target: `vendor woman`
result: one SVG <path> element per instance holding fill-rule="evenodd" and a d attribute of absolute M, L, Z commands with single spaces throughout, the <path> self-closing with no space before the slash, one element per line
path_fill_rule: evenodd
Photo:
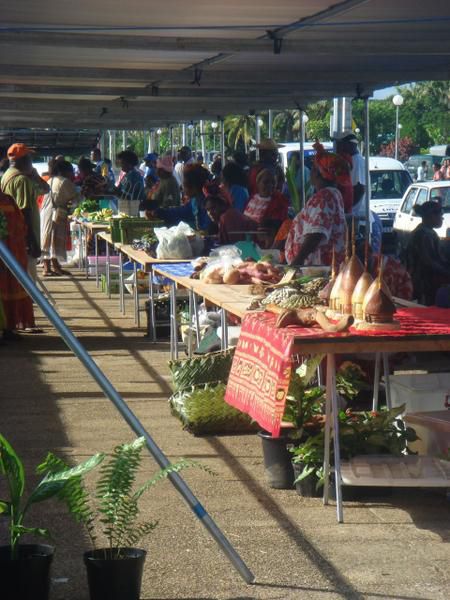
<path fill-rule="evenodd" d="M 315 156 L 311 174 L 311 182 L 316 191 L 309 199 L 302 210 L 293 221 L 286 241 L 285 250 L 287 262 L 294 265 L 331 265 L 334 247 L 337 264 L 341 263 L 344 259 L 345 251 L 345 220 L 343 200 L 341 192 L 337 189 L 337 182 L 343 169 L 348 167 L 338 155 L 319 150 Z"/>
<path fill-rule="evenodd" d="M 450 283 L 450 263 L 444 259 L 441 253 L 439 237 L 435 230 L 443 226 L 443 211 L 440 203 L 436 197 L 434 201 L 429 201 L 414 207 L 415 213 L 422 217 L 422 222 L 414 229 L 409 241 L 407 251 L 407 267 L 412 279 L 414 290 L 414 296 L 420 304 L 434 305 L 437 290 L 442 286 Z"/>
<path fill-rule="evenodd" d="M 244 214 L 249 218 L 256 222 L 259 226 L 264 227 L 269 226 L 277 230 L 288 216 L 289 202 L 286 196 L 276 189 L 276 182 L 275 175 L 268 169 L 262 169 L 256 177 L 256 181 L 257 193 L 252 196 L 245 207 Z"/>
<path fill-rule="evenodd" d="M 220 244 L 232 244 L 246 239 L 246 232 L 257 230 L 257 224 L 243 214 L 237 209 L 233 207 L 228 199 L 223 195 L 219 193 L 206 196 L 206 210 L 210 218 L 218 227 L 219 240 Z"/>
<path fill-rule="evenodd" d="M 169 225 L 175 225 L 182 221 L 194 226 L 197 230 L 209 231 L 212 223 L 206 211 L 205 204 L 205 197 L 203 188 L 210 176 L 209 172 L 205 168 L 198 164 L 193 164 L 185 166 L 183 173 L 183 191 L 188 200 L 182 207 L 162 208 L 155 210 L 157 216 L 162 219 Z"/>

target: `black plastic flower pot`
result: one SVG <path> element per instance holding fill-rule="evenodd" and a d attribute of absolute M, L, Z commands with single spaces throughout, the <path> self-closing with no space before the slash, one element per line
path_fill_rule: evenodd
<path fill-rule="evenodd" d="M 19 544 L 18 559 L 11 559 L 11 546 L 0 546 L 0 579 L 2 592 L 1 597 L 6 599 L 17 600 L 48 600 L 50 587 L 50 571 L 54 550 L 52 546 L 40 544 Z"/>
<path fill-rule="evenodd" d="M 85 552 L 84 557 L 84 562 L 86 566 L 90 600 L 139 600 L 142 580 L 143 570 L 146 554 L 145 550 L 133 548 L 108 548 Z"/>
<path fill-rule="evenodd" d="M 292 456 L 286 445 L 291 442 L 288 437 L 283 435 L 278 438 L 273 438 L 270 433 L 261 430 L 258 434 L 262 441 L 262 445 L 266 479 L 269 486 L 275 489 L 293 489 L 294 474 L 291 459 Z"/>
<path fill-rule="evenodd" d="M 323 494 L 323 488 L 317 489 L 318 477 L 314 474 L 316 473 L 312 473 L 304 479 L 300 480 L 295 483 L 295 487 L 298 495 L 305 497 L 321 497 Z M 292 462 L 294 474 L 296 480 L 303 472 L 305 465 L 304 463 L 296 462 L 297 463 Z"/>

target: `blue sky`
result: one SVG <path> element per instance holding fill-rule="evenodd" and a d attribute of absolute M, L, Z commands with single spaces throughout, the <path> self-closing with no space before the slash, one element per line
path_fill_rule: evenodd
<path fill-rule="evenodd" d="M 375 99 L 384 99 L 397 93 L 397 86 L 393 87 L 389 87 L 378 90 L 374 92 L 373 97 Z M 401 87 L 403 86 L 398 86 Z"/>

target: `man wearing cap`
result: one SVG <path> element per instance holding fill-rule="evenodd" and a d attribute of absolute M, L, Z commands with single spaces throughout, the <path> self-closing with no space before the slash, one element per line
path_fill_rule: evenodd
<path fill-rule="evenodd" d="M 37 202 L 37 197 L 50 191 L 48 184 L 41 178 L 32 164 L 32 158 L 33 150 L 21 143 L 15 143 L 8 149 L 7 155 L 11 165 L 1 178 L 1 190 L 14 199 L 17 205 L 22 211 L 27 228 L 27 237 L 28 271 L 31 278 L 36 279 L 36 268 L 37 258 L 41 255 L 40 242 L 40 217 Z"/>
<path fill-rule="evenodd" d="M 147 153 L 143 158 L 143 162 L 140 166 L 140 170 L 142 170 L 144 174 L 144 180 L 148 176 L 150 176 L 157 179 L 157 165 L 158 153 Z"/>
<path fill-rule="evenodd" d="M 366 177 L 365 158 L 359 153 L 358 146 L 358 140 L 354 133 L 350 131 L 344 131 L 335 135 L 334 138 L 336 146 L 336 152 L 345 158 L 346 156 L 350 156 L 352 161 L 351 178 L 353 189 L 353 208 L 352 213 L 356 216 L 365 216 L 365 195 Z"/>
<path fill-rule="evenodd" d="M 276 178 L 276 189 L 280 190 L 284 181 L 284 173 L 282 168 L 278 163 L 278 149 L 285 146 L 276 143 L 272 138 L 266 138 L 256 145 L 259 150 L 259 160 L 250 168 L 248 176 L 248 185 L 250 197 L 257 193 L 256 179 L 259 172 L 266 169 L 270 171 Z"/>

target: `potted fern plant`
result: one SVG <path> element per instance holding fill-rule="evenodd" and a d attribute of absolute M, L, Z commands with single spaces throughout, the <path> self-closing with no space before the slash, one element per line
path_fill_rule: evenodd
<path fill-rule="evenodd" d="M 0 486 L 0 515 L 8 519 L 9 531 L 9 545 L 0 547 L 0 579 L 3 590 L 8 590 L 11 598 L 23 600 L 48 600 L 50 584 L 50 568 L 54 551 L 52 546 L 44 544 L 20 544 L 23 535 L 28 534 L 50 538 L 48 529 L 26 526 L 29 509 L 34 505 L 57 495 L 74 481 L 80 481 L 81 477 L 102 461 L 104 455 L 98 454 L 72 468 L 62 463 L 59 468 L 55 468 L 52 473 L 48 472 L 29 495 L 25 499 L 25 474 L 23 462 L 3 435 L 0 434 L 0 474 L 3 475 L 8 497 L 3 496 L 4 492 Z"/>
<path fill-rule="evenodd" d="M 146 551 L 135 546 L 157 527 L 158 521 L 144 521 L 139 519 L 139 500 L 150 488 L 173 472 L 177 472 L 187 467 L 196 466 L 208 471 L 206 467 L 192 461 L 182 460 L 158 471 L 154 476 L 138 487 L 134 485 L 141 462 L 141 453 L 146 444 L 143 436 L 130 443 L 125 443 L 116 447 L 109 459 L 104 461 L 99 470 L 100 475 L 92 495 L 88 492 L 82 480 L 78 480 L 70 487 L 64 488 L 58 497 L 66 503 L 70 512 L 78 522 L 84 524 L 91 541 L 93 549 L 84 553 L 84 561 L 87 571 L 90 600 L 139 600 L 143 568 L 146 556 Z M 61 468 L 65 464 L 53 455 L 48 455 L 46 463 L 42 465 L 42 472 L 51 473 Z M 102 537 L 107 540 L 107 545 L 98 545 L 97 530 L 101 529 Z"/>

